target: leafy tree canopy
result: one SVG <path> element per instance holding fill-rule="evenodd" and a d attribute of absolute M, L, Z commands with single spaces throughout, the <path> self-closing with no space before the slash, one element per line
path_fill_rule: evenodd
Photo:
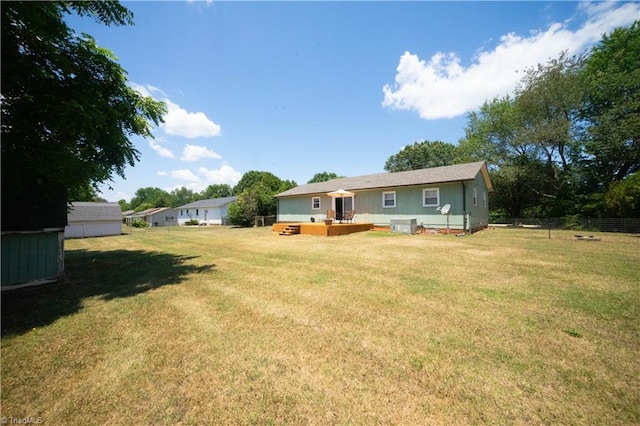
<path fill-rule="evenodd" d="M 421 141 L 405 147 L 399 152 L 388 159 L 385 164 L 384 169 L 389 172 L 396 172 L 450 165 L 456 163 L 456 146 L 452 144 L 440 141 Z"/>
<path fill-rule="evenodd" d="M 543 195 L 549 191 L 546 164 L 538 158 L 536 144 L 523 135 L 524 117 L 514 98 L 506 96 L 485 102 L 480 109 L 469 114 L 465 138 L 461 140 L 458 148 L 462 158 L 468 161 L 486 160 L 489 165 L 491 177 L 495 192 L 490 195 L 490 204 L 493 209 L 505 211 L 510 217 L 521 217 L 529 209 L 540 204 Z"/>
<path fill-rule="evenodd" d="M 137 210 L 140 205 L 145 204 L 151 205 L 146 208 L 158 207 L 163 207 L 171 205 L 170 200 L 170 195 L 165 191 L 159 188 L 153 187 L 145 187 L 137 190 L 130 202 L 130 208 Z"/>
<path fill-rule="evenodd" d="M 245 173 L 233 189 L 233 195 L 239 195 L 246 189 L 248 189 L 260 183 L 270 190 L 273 194 L 284 191 L 293 187 L 297 186 L 296 182 L 287 180 L 283 181 L 273 174 L 265 171 L 250 171 Z"/>
<path fill-rule="evenodd" d="M 606 190 L 609 183 L 622 180 L 640 170 L 640 20 L 627 28 L 619 28 L 604 36 L 601 42 L 593 48 L 584 68 L 582 76 L 587 92 L 587 98 L 581 116 L 588 124 L 586 137 L 585 152 L 589 161 L 587 165 L 593 180 L 601 183 L 601 189 Z"/>
<path fill-rule="evenodd" d="M 233 193 L 238 196 L 238 200 L 230 205 L 228 212 L 229 221 L 233 224 L 243 226 L 247 226 L 252 225 L 255 216 L 268 216 L 277 214 L 277 202 L 273 195 L 297 186 L 294 181 L 282 180 L 269 172 L 255 171 L 250 171 L 245 173 L 233 190 Z"/>
<path fill-rule="evenodd" d="M 203 199 L 210 199 L 228 197 L 233 195 L 231 187 L 227 184 L 212 184 L 207 187 L 201 194 Z"/>
<path fill-rule="evenodd" d="M 122 199 L 118 201 L 119 206 L 120 204 L 121 209 L 123 212 L 126 211 L 131 210 L 130 204 L 124 199 Z"/>
<path fill-rule="evenodd" d="M 564 51 L 558 58 L 525 70 L 519 87 L 515 93 L 515 102 L 521 118 L 520 138 L 531 143 L 532 154 L 549 164 L 556 164 L 559 173 L 568 170 L 572 159 L 576 159 L 578 147 L 577 134 L 580 124 L 577 119 L 584 96 L 584 89 L 579 75 L 583 66 L 584 57 L 570 57 Z"/>
<path fill-rule="evenodd" d="M 197 194 L 196 194 L 191 190 L 185 187 L 181 187 L 172 190 L 168 195 L 169 202 L 166 206 L 176 207 L 190 203 L 199 199 Z"/>
<path fill-rule="evenodd" d="M 604 200 L 606 206 L 610 211 L 611 215 L 623 217 L 640 217 L 640 172 L 637 172 L 618 182 L 613 182 L 605 195 Z"/>
<path fill-rule="evenodd" d="M 98 197 L 97 190 L 91 185 L 89 183 L 79 186 L 70 191 L 67 192 L 67 197 L 70 202 L 74 202 L 78 201 L 85 202 L 96 202 L 101 197 Z"/>
<path fill-rule="evenodd" d="M 133 25 L 133 14 L 116 1 L 86 2 L 66 2 L 5 2 L 1 7 L 2 83 L 2 186 L 3 196 L 14 189 L 41 186 L 54 192 L 60 190 L 69 193 L 110 180 L 114 175 L 123 176 L 125 167 L 134 165 L 140 156 L 130 139 L 134 135 L 151 137 L 152 126 L 161 122 L 166 109 L 164 104 L 143 96 L 128 86 L 125 71 L 110 51 L 99 46 L 90 35 L 77 33 L 67 26 L 63 16 L 72 13 L 91 17 L 107 26 Z"/>
<path fill-rule="evenodd" d="M 311 183 L 324 182 L 334 179 L 342 178 L 345 176 L 339 176 L 335 173 L 331 172 L 331 173 L 325 171 L 325 172 L 316 173 L 307 183 Z"/>
<path fill-rule="evenodd" d="M 258 182 L 253 186 L 244 190 L 238 197 L 238 200 L 230 205 L 228 211 L 228 219 L 232 224 L 242 226 L 252 226 L 255 216 L 267 216 L 276 214 L 276 200 L 273 196 L 273 191 L 262 182 Z"/>

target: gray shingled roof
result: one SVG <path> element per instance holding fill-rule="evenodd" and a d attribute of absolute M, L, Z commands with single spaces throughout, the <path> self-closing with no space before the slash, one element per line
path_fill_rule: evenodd
<path fill-rule="evenodd" d="M 132 211 L 130 215 L 128 216 L 137 217 L 142 217 L 150 215 L 155 214 L 168 210 L 176 210 L 170 207 L 155 207 L 157 208 L 152 208 L 141 211 L 136 213 Z"/>
<path fill-rule="evenodd" d="M 482 173 L 489 191 L 492 191 L 492 186 L 488 175 L 486 163 L 483 161 L 402 172 L 376 174 L 354 177 L 335 179 L 327 181 L 302 185 L 275 195 L 277 197 L 282 197 L 326 193 L 340 189 L 352 191 L 418 185 L 474 180 L 478 173 Z"/>
<path fill-rule="evenodd" d="M 70 224 L 76 222 L 93 222 L 116 221 L 121 221 L 122 217 L 121 206 L 117 203 L 91 202 L 72 202 L 68 214 L 68 221 Z"/>
<path fill-rule="evenodd" d="M 225 205 L 236 201 L 238 197 L 234 196 L 229 197 L 225 197 L 213 199 L 203 200 L 196 201 L 176 208 L 177 209 L 205 208 L 208 207 L 221 207 Z"/>

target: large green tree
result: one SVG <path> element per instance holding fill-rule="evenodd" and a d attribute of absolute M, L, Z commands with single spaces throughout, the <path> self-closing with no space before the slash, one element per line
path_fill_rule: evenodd
<path fill-rule="evenodd" d="M 457 158 L 456 146 L 450 143 L 439 141 L 426 141 L 419 142 L 406 146 L 397 153 L 388 158 L 383 168 L 389 172 L 396 172 L 451 165 L 455 163 Z"/>
<path fill-rule="evenodd" d="M 569 170 L 572 162 L 576 159 L 579 148 L 577 137 L 580 126 L 578 117 L 585 93 L 580 75 L 583 64 L 583 57 L 571 57 L 564 51 L 558 58 L 525 70 L 519 86 L 515 93 L 515 103 L 521 117 L 520 137 L 534 145 L 535 150 L 534 154 L 542 161 L 555 166 L 556 176 Z"/>
<path fill-rule="evenodd" d="M 600 185 L 599 191 L 606 191 L 611 183 L 621 181 L 631 174 L 640 170 L 640 20 L 627 28 L 620 28 L 603 37 L 602 41 L 593 48 L 584 68 L 583 79 L 588 94 L 581 117 L 587 124 L 585 151 L 586 157 L 586 166 L 589 170 L 591 179 L 595 184 Z"/>
<path fill-rule="evenodd" d="M 580 170 L 576 168 L 581 150 L 580 135 L 581 123 L 578 118 L 585 92 L 581 79 L 581 72 L 584 62 L 583 56 L 570 56 L 563 52 L 558 58 L 525 70 L 520 86 L 515 92 L 515 105 L 521 118 L 521 124 L 518 130 L 519 138 L 530 146 L 530 161 L 522 164 L 525 169 L 534 166 L 534 170 L 525 170 L 530 176 L 531 186 L 536 192 L 532 199 L 538 207 L 527 213 L 532 215 L 557 216 L 576 213 L 578 208 L 574 196 L 578 190 L 576 186 Z"/>
<path fill-rule="evenodd" d="M 261 183 L 267 188 L 274 193 L 283 191 L 296 186 L 296 183 L 292 181 L 282 180 L 270 172 L 262 171 L 250 171 L 245 173 L 233 189 L 233 195 L 240 195 L 243 191 Z"/>
<path fill-rule="evenodd" d="M 177 207 L 193 202 L 197 200 L 198 196 L 192 190 L 187 188 L 183 186 L 179 188 L 173 189 L 169 194 L 169 204 L 166 206 Z"/>
<path fill-rule="evenodd" d="M 109 50 L 100 47 L 90 35 L 77 33 L 66 24 L 65 16 L 71 13 L 90 17 L 108 26 L 133 25 L 133 14 L 117 1 L 65 2 L 3 2 L 1 8 L 1 80 L 3 221 L 13 208 L 24 210 L 23 198 L 36 196 L 42 200 L 53 197 L 73 198 L 74 193 L 110 180 L 115 175 L 124 176 L 125 167 L 134 165 L 140 155 L 131 140 L 132 136 L 152 137 L 152 126 L 161 122 L 165 107 L 163 103 L 142 96 L 128 85 L 126 73 Z"/>
<path fill-rule="evenodd" d="M 550 184 L 548 180 L 549 172 L 544 162 L 539 159 L 537 144 L 523 136 L 523 115 L 513 97 L 506 96 L 485 102 L 479 110 L 468 114 L 468 121 L 465 138 L 460 141 L 458 149 L 465 161 L 485 160 L 488 164 L 495 192 L 490 195 L 490 206 L 493 211 L 500 211 L 511 217 L 521 217 L 530 209 L 540 205 L 542 199 L 549 196 Z"/>
<path fill-rule="evenodd" d="M 282 180 L 276 176 L 269 172 L 261 171 L 250 171 L 244 174 L 233 190 L 234 195 L 238 195 L 238 200 L 230 205 L 228 213 L 229 221 L 233 224 L 243 226 L 247 226 L 252 225 L 255 216 L 269 216 L 277 214 L 277 202 L 273 195 L 297 186 L 294 181 Z"/>
<path fill-rule="evenodd" d="M 249 226 L 253 225 L 255 216 L 268 216 L 276 214 L 276 202 L 273 191 L 262 182 L 259 182 L 251 187 L 244 190 L 239 195 L 237 201 L 229 206 L 228 213 L 228 218 L 231 223 L 235 225 L 245 226 Z"/>
<path fill-rule="evenodd" d="M 228 197 L 233 195 L 232 188 L 227 184 L 212 184 L 207 187 L 199 196 L 203 199 L 210 199 Z"/>

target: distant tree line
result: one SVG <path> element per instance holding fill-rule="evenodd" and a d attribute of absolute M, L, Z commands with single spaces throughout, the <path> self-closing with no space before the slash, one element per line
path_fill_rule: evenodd
<path fill-rule="evenodd" d="M 275 215 L 277 207 L 274 195 L 297 186 L 296 181 L 284 180 L 267 171 L 249 171 L 243 175 L 239 182 L 233 187 L 226 184 L 217 184 L 209 185 L 204 191 L 196 192 L 184 187 L 168 191 L 155 187 L 147 187 L 138 189 L 129 203 L 123 199 L 118 201 L 123 211 L 130 210 L 137 212 L 157 207 L 177 207 L 201 200 L 234 196 L 238 196 L 238 200 L 229 207 L 228 216 L 231 223 L 243 226 L 251 225 L 256 216 L 266 216 Z M 316 174 L 308 183 L 325 181 L 340 177 L 334 173 L 322 172 Z M 103 201 L 90 187 L 83 193 L 85 201 Z"/>

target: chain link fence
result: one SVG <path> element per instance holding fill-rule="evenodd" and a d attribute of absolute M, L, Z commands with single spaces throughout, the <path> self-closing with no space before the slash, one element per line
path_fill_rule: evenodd
<path fill-rule="evenodd" d="M 640 233 L 640 218 L 588 218 L 566 217 L 564 218 L 501 218 L 492 220 L 489 226 L 521 227 L 559 229 L 599 232 L 636 233 Z"/>

